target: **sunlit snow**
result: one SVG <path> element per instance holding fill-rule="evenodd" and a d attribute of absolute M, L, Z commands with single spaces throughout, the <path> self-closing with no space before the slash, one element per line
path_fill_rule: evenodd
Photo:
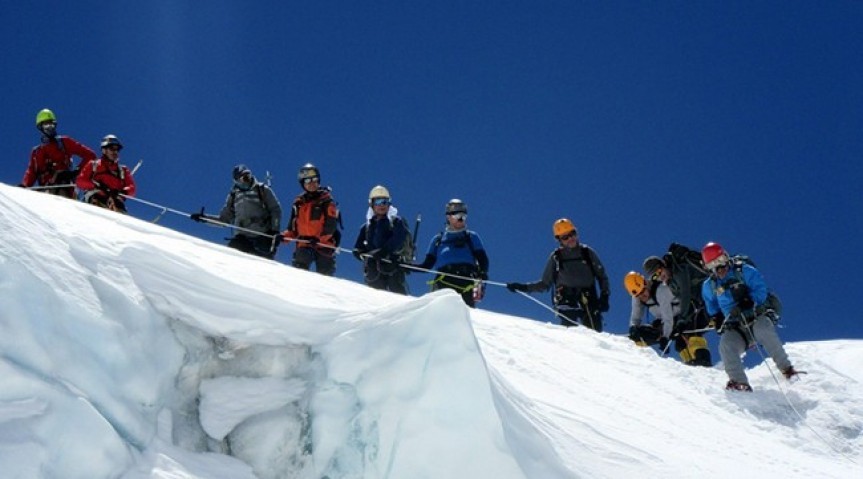
<path fill-rule="evenodd" d="M 756 477 L 863 478 L 863 341 L 855 339 L 787 344 L 794 366 L 809 373 L 790 385 L 765 363 L 748 371 L 755 393 L 726 393 L 722 369 L 691 368 L 634 345 L 624 337 L 553 325 L 481 310 L 468 310 L 453 291 L 406 298 L 253 257 L 140 220 L 60 198 L 0 185 L 0 302 L 0 478 L 485 478 Z"/>

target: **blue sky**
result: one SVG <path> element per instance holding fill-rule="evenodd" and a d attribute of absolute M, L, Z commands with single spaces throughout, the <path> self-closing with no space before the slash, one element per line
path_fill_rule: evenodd
<path fill-rule="evenodd" d="M 47 106 L 59 116 L 59 131 L 96 148 L 101 137 L 112 132 L 124 140 L 123 162 L 146 161 L 138 175 L 139 197 L 183 211 L 219 208 L 230 186 L 230 170 L 235 163 L 246 162 L 259 177 L 269 170 L 277 195 L 286 207 L 297 193 L 296 170 L 305 162 L 315 162 L 342 207 L 349 247 L 364 218 L 367 192 L 376 184 L 386 184 L 404 216 L 423 215 L 419 249 L 443 226 L 443 204 L 455 196 L 469 203 L 469 226 L 480 234 L 490 255 L 492 281 L 535 281 L 554 245 L 550 224 L 559 217 L 570 217 L 607 266 L 614 289 L 606 330 L 621 333 L 627 329 L 630 299 L 622 287 L 623 274 L 676 241 L 698 247 L 711 240 L 752 256 L 785 303 L 784 340 L 863 337 L 856 287 L 863 229 L 859 188 L 863 153 L 863 5 L 859 2 L 453 2 L 112 2 L 47 2 L 9 4 L 3 11 L 0 135 L 8 146 L 1 181 L 18 183 L 39 133 L 33 128 L 36 111 Z M 550 320 L 550 313 L 524 298 L 493 286 L 481 308 Z M 221 243 L 226 233 L 168 213 L 159 224 Z M 360 263 L 343 254 L 336 276 L 361 282 Z M 152 220 L 159 212 L 134 203 L 130 214 Z M 410 275 L 413 293 L 425 292 L 428 275 Z M 277 259 L 291 261 L 287 247 Z"/>

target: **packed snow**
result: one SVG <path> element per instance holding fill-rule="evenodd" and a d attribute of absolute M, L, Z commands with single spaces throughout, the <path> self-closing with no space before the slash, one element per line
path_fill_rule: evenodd
<path fill-rule="evenodd" d="M 693 368 L 634 345 L 627 338 L 467 308 L 451 290 L 407 298 L 247 255 L 137 219 L 57 197 L 0 185 L 0 226 L 5 233 L 0 249 L 0 476 L 7 478 L 333 478 L 527 478 L 724 477 L 740 474 L 769 478 L 863 478 L 863 342 L 858 337 L 786 345 L 796 368 L 809 372 L 797 383 L 786 383 L 767 360 L 748 371 L 755 393 L 725 392 L 722 369 Z"/>

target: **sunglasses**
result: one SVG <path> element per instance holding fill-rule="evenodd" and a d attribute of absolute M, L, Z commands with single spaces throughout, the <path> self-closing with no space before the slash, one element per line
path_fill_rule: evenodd
<path fill-rule="evenodd" d="M 705 265 L 709 271 L 715 272 L 726 269 L 728 266 L 728 258 L 724 256 L 720 256 L 712 261 Z"/>
<path fill-rule="evenodd" d="M 121 149 L 121 147 L 114 145 L 105 147 L 105 148 L 110 151 L 119 152 Z"/>
<path fill-rule="evenodd" d="M 577 233 L 573 232 L 567 233 L 568 234 L 558 236 L 557 239 L 560 241 L 565 241 L 575 237 Z"/>
<path fill-rule="evenodd" d="M 452 217 L 457 221 L 465 221 L 467 216 L 467 214 L 465 213 L 459 212 L 457 213 L 447 213 L 447 215 Z"/>
<path fill-rule="evenodd" d="M 660 278 L 663 271 L 663 269 L 662 268 L 658 268 L 650 277 L 650 279 L 654 281 L 658 281 Z"/>
<path fill-rule="evenodd" d="M 310 178 L 305 178 L 302 180 L 303 184 L 308 184 L 313 182 L 317 182 L 319 181 L 319 177 L 308 177 Z"/>
<path fill-rule="evenodd" d="M 372 205 L 375 206 L 387 206 L 391 204 L 389 199 L 385 198 L 376 198 L 372 200 Z"/>

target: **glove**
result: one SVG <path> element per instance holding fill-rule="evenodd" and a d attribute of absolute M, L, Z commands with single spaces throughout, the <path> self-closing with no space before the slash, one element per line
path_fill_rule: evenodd
<path fill-rule="evenodd" d="M 604 313 L 608 311 L 609 309 L 609 294 L 607 293 L 603 293 L 600 295 L 599 302 L 599 311 Z"/>
<path fill-rule="evenodd" d="M 298 238 L 300 240 L 307 242 L 308 244 L 313 246 L 319 243 L 319 238 L 315 237 L 307 236 L 303 236 Z"/>
<path fill-rule="evenodd" d="M 269 233 L 273 238 L 273 240 L 275 244 L 279 244 L 284 242 L 284 235 L 277 231 L 273 231 Z"/>
<path fill-rule="evenodd" d="M 518 283 L 512 282 L 514 283 L 508 283 L 506 284 L 506 288 L 511 292 L 521 291 L 522 292 L 527 292 L 527 285 L 522 283 Z"/>
<path fill-rule="evenodd" d="M 692 324 L 691 320 L 681 320 L 676 323 L 674 327 L 673 332 L 677 333 L 681 333 L 685 331 L 689 330 L 692 328 Z"/>
<path fill-rule="evenodd" d="M 639 330 L 638 326 L 632 325 L 629 329 L 629 338 L 633 341 L 638 341 L 642 338 L 640 338 Z"/>
<path fill-rule="evenodd" d="M 204 208 L 202 207 L 200 212 L 198 213 L 194 213 L 190 215 L 190 219 L 197 222 L 204 222 Z"/>
<path fill-rule="evenodd" d="M 363 259 L 362 254 L 366 254 L 366 250 L 359 248 L 355 249 L 354 249 L 352 253 L 355 258 L 360 261 L 364 260 Z"/>
<path fill-rule="evenodd" d="M 669 338 L 664 337 L 660 337 L 658 342 L 660 349 L 661 352 L 667 351 L 667 348 L 670 341 Z"/>
<path fill-rule="evenodd" d="M 388 253 L 383 249 L 382 248 L 378 248 L 378 249 L 373 250 L 369 253 L 372 258 L 378 260 L 379 260 L 387 256 Z"/>
<path fill-rule="evenodd" d="M 728 320 L 729 319 L 739 320 L 739 318 L 743 316 L 742 315 L 741 309 L 737 306 L 736 306 L 731 309 Z"/>

